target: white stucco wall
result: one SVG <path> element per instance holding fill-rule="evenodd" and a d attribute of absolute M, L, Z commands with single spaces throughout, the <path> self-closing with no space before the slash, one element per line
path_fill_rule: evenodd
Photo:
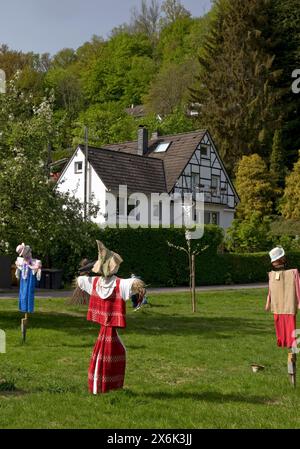
<path fill-rule="evenodd" d="M 64 193 L 68 192 L 83 204 L 84 200 L 84 167 L 85 159 L 84 154 L 80 148 L 78 148 L 69 162 L 57 183 L 58 191 Z M 97 223 L 103 223 L 104 219 L 101 213 L 105 210 L 106 191 L 106 187 L 96 173 L 92 166 L 88 163 L 88 189 L 87 193 L 88 203 L 92 203 L 101 207 L 97 217 L 92 217 L 92 220 Z M 82 161 L 83 167 L 82 173 L 75 173 L 75 164 Z"/>
<path fill-rule="evenodd" d="M 226 231 L 231 225 L 234 218 L 235 213 L 235 209 L 225 209 L 223 206 L 219 205 L 210 204 L 206 203 L 205 206 L 205 212 L 219 212 L 220 216 L 220 220 L 219 225 L 221 227 Z"/>

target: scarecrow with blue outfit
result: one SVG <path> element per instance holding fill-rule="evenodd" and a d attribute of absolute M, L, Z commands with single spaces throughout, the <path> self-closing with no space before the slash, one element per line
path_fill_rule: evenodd
<path fill-rule="evenodd" d="M 30 246 L 26 245 L 23 243 L 15 249 L 19 256 L 15 262 L 16 268 L 16 278 L 20 280 L 19 297 L 19 310 L 25 314 L 25 318 L 22 319 L 21 330 L 22 328 L 23 341 L 25 341 L 26 335 L 26 330 L 28 319 L 28 313 L 34 313 L 34 300 L 36 281 L 39 281 L 41 277 L 41 269 L 42 265 L 40 260 L 32 258 L 32 252 Z"/>

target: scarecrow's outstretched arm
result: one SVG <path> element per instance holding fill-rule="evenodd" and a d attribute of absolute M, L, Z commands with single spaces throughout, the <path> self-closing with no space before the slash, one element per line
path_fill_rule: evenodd
<path fill-rule="evenodd" d="M 300 278 L 298 270 L 295 270 L 295 282 L 296 294 L 298 302 L 298 309 L 300 309 Z"/>
<path fill-rule="evenodd" d="M 81 305 L 88 304 L 90 297 L 90 296 L 92 289 L 92 284 L 87 276 L 80 276 L 75 280 L 74 285 L 75 289 L 74 290 L 71 298 L 68 299 L 67 304 L 70 305 Z"/>
<path fill-rule="evenodd" d="M 141 280 L 139 279 L 135 279 L 132 284 L 131 289 L 132 294 L 137 294 L 141 297 L 139 298 L 144 298 L 144 297 L 146 293 L 145 283 Z"/>

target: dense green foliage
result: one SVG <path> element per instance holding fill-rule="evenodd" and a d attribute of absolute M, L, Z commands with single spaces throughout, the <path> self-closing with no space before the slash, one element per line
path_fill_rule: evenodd
<path fill-rule="evenodd" d="M 264 216 L 269 215 L 272 211 L 272 202 L 273 186 L 272 179 L 269 173 L 266 165 L 263 159 L 258 154 L 254 154 L 250 156 L 243 156 L 238 165 L 236 175 L 236 187 L 241 201 L 238 207 L 238 216 L 244 219 L 248 219 L 255 213 L 260 216 Z"/>
<path fill-rule="evenodd" d="M 270 243 L 268 224 L 270 215 L 281 213 L 285 218 L 299 219 L 299 172 L 297 163 L 290 175 L 300 145 L 299 134 L 300 106 L 299 97 L 291 92 L 291 73 L 300 64 L 300 0 L 216 0 L 208 14 L 199 18 L 192 17 L 179 0 L 144 0 L 133 12 L 131 22 L 115 28 L 106 40 L 97 35 L 76 49 L 66 48 L 53 55 L 16 52 L 3 44 L 0 48 L 0 68 L 5 70 L 8 82 L 8 93 L 1 98 L 0 121 L 1 174 L 0 179 L 1 227 L 1 249 L 11 251 L 19 234 L 30 239 L 43 257 L 53 248 L 52 242 L 45 248 L 41 248 L 41 232 L 49 243 L 66 234 L 58 229 L 49 234 L 45 232 L 58 226 L 55 217 L 59 215 L 62 207 L 48 182 L 49 162 L 70 156 L 74 146 L 83 141 L 83 127 L 88 125 L 90 143 L 95 146 L 135 139 L 138 125 L 145 124 L 150 132 L 157 131 L 162 134 L 186 132 L 201 127 L 209 129 L 223 157 L 225 165 L 235 182 L 241 201 L 238 210 L 238 217 L 229 233 L 227 247 L 230 251 L 241 252 L 267 249 Z M 33 213 L 38 224 L 33 232 L 23 232 L 24 224 Z M 128 113 L 128 107 L 144 104 L 145 116 L 136 117 Z M 80 220 L 79 206 L 66 197 L 63 205 L 70 204 L 78 224 Z M 67 278 L 75 268 L 75 260 L 82 252 L 82 247 L 72 245 L 74 258 L 71 264 Z M 70 226 L 79 229 L 75 241 L 81 233 L 93 236 L 97 230 L 91 225 L 87 231 L 68 222 Z M 55 252 L 47 257 L 59 264 L 58 256 Z M 21 174 L 26 171 L 28 175 L 24 181 Z M 52 172 L 57 172 L 60 168 L 56 165 Z M 63 253 L 71 251 L 68 245 Z M 12 187 L 16 193 L 10 195 Z M 65 221 L 64 230 L 69 229 Z"/>
<path fill-rule="evenodd" d="M 299 154 L 299 158 L 292 171 L 289 175 L 286 180 L 286 185 L 283 196 L 281 204 L 281 211 L 284 218 L 289 219 L 295 219 L 300 220 L 300 208 L 299 210 L 300 204 L 300 152 Z"/>
<path fill-rule="evenodd" d="M 299 12 L 300 0 L 219 0 L 215 2 L 210 12 L 203 17 L 195 18 L 186 10 L 179 0 L 142 0 L 140 7 L 133 10 L 131 22 L 114 29 L 107 40 L 96 35 L 77 49 L 64 48 L 54 56 L 17 52 L 2 44 L 0 51 L 0 66 L 6 73 L 8 81 L 20 70 L 19 86 L 40 100 L 48 89 L 53 89 L 55 93 L 54 116 L 56 120 L 57 134 L 53 147 L 58 150 L 73 147 L 83 136 L 79 130 L 85 125 L 90 125 L 93 143 L 101 144 L 135 138 L 138 123 L 151 121 L 151 114 L 159 114 L 163 122 L 154 125 L 164 131 L 164 121 L 172 121 L 171 132 L 178 133 L 177 120 L 172 120 L 172 116 L 181 114 L 182 131 L 203 127 L 209 128 L 231 173 L 235 170 L 234 164 L 244 155 L 258 153 L 269 162 L 274 134 L 279 128 L 282 135 L 282 163 L 290 168 L 300 146 L 297 130 L 299 126 L 299 98 L 291 93 L 291 73 L 299 64 L 300 21 Z M 125 108 L 142 103 L 146 105 L 147 116 L 138 120 L 126 115 Z M 186 111 L 200 105 L 198 120 L 187 119 Z M 273 155 L 273 167 L 279 156 Z M 195 104 L 191 105 L 190 89 Z"/>
<path fill-rule="evenodd" d="M 262 216 L 256 213 L 245 219 L 235 219 L 227 232 L 225 242 L 227 250 L 231 252 L 244 253 L 268 250 L 272 245 L 273 240 L 270 231 L 271 219 L 267 216 Z"/>
<path fill-rule="evenodd" d="M 287 164 L 291 162 L 287 159 L 293 160 L 299 144 L 299 137 L 296 130 L 299 125 L 299 97 L 291 93 L 291 74 L 299 65 L 299 43 L 300 29 L 299 0 L 247 0 L 216 0 L 213 21 L 205 43 L 204 51 L 199 58 L 201 67 L 196 85 L 192 90 L 194 101 L 199 102 L 200 124 L 210 129 L 216 140 L 228 168 L 233 172 L 234 164 L 242 155 L 256 153 L 268 160 L 271 152 L 273 135 L 276 129 L 283 128 L 283 149 Z"/>
<path fill-rule="evenodd" d="M 151 2 L 142 1 L 140 10 L 136 9 L 132 14 L 132 21 L 113 30 L 110 37 L 105 40 L 98 36 L 93 37 L 77 49 L 65 48 L 52 57 L 45 55 L 26 54 L 12 50 L 4 45 L 0 48 L 0 66 L 5 72 L 9 81 L 19 69 L 19 86 L 32 93 L 37 102 L 51 88 L 55 94 L 54 115 L 56 127 L 56 138 L 51 142 L 54 149 L 60 151 L 72 147 L 83 139 L 82 126 L 89 126 L 91 143 L 95 145 L 128 140 L 136 138 L 136 129 L 141 122 L 152 122 L 154 127 L 149 129 L 178 133 L 178 120 L 180 124 L 180 131 L 188 131 L 198 126 L 195 121 L 187 119 L 186 112 L 189 102 L 188 88 L 193 84 L 193 79 L 198 69 L 197 57 L 203 45 L 205 32 L 209 25 L 209 15 L 202 18 L 193 18 L 178 0 L 166 0 L 161 4 L 155 0 Z M 124 109 L 144 103 L 148 116 L 139 119 L 128 115 Z"/>
<path fill-rule="evenodd" d="M 79 258 L 82 246 L 87 245 L 90 240 L 90 232 L 98 226 L 88 223 L 84 223 L 82 219 L 82 208 L 78 201 L 68 195 L 59 194 L 49 179 L 49 152 L 48 143 L 55 130 L 53 115 L 53 99 L 44 98 L 41 103 L 36 103 L 34 97 L 18 88 L 18 77 L 10 82 L 6 94 L 0 96 L 0 121 L 1 125 L 0 148 L 2 157 L 0 161 L 0 252 L 14 256 L 16 246 L 22 242 L 26 242 L 32 246 L 35 256 L 41 258 L 46 266 L 51 266 L 60 251 L 62 258 L 67 252 L 69 258 L 74 257 Z"/>

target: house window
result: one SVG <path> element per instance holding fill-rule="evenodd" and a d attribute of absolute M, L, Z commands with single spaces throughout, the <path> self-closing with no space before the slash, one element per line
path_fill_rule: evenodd
<path fill-rule="evenodd" d="M 160 216 L 160 205 L 158 202 L 157 204 L 153 204 L 153 217 L 158 218 L 159 220 Z"/>
<path fill-rule="evenodd" d="M 165 142 L 158 144 L 158 145 L 154 151 L 155 153 L 159 153 L 166 152 L 168 149 L 170 145 L 170 142 Z"/>
<path fill-rule="evenodd" d="M 220 190 L 220 177 L 215 175 L 212 175 L 211 182 L 211 187 L 213 191 L 214 194 L 218 194 Z"/>
<path fill-rule="evenodd" d="M 192 185 L 191 184 L 192 191 L 194 188 L 198 188 L 200 184 L 200 177 L 199 173 L 192 173 L 191 177 L 191 181 Z"/>
<path fill-rule="evenodd" d="M 134 204 L 127 204 L 127 215 L 129 216 L 132 211 L 136 208 L 136 203 Z"/>
<path fill-rule="evenodd" d="M 206 211 L 204 214 L 204 224 L 210 224 L 219 225 L 220 223 L 220 214 L 221 213 L 217 212 Z"/>
<path fill-rule="evenodd" d="M 211 215 L 211 224 L 218 225 L 219 225 L 220 221 L 220 213 L 218 212 L 212 212 Z"/>
<path fill-rule="evenodd" d="M 201 157 L 206 158 L 210 158 L 209 145 L 203 144 L 202 144 L 200 146 L 200 151 Z"/>
<path fill-rule="evenodd" d="M 83 171 L 83 162 L 75 162 L 75 173 L 78 174 L 82 173 Z"/>
<path fill-rule="evenodd" d="M 125 199 L 123 198 L 118 197 L 117 200 L 117 216 L 124 216 L 125 214 Z"/>
<path fill-rule="evenodd" d="M 130 205 L 128 200 L 127 202 L 127 215 L 128 217 L 135 220 L 136 221 L 140 221 L 140 213 L 139 208 L 141 201 L 136 198 L 131 198 L 130 200 Z M 124 211 L 123 212 L 124 217 L 125 215 L 125 199 L 121 199 L 121 201 L 122 205 L 120 210 Z M 123 202 L 124 204 L 124 209 L 123 206 Z"/>

